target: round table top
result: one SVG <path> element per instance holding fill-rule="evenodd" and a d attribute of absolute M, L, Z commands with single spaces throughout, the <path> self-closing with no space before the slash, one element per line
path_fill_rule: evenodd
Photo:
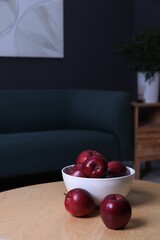
<path fill-rule="evenodd" d="M 76 240 L 101 240 L 105 239 L 114 240 L 133 240 L 160 240 L 160 184 L 139 180 L 135 180 L 131 191 L 127 197 L 131 204 L 132 208 L 132 216 L 130 221 L 124 230 L 111 230 L 106 227 L 102 221 L 99 214 L 99 210 L 96 211 L 93 216 L 82 218 L 77 218 L 72 216 L 65 210 L 64 203 L 64 193 L 67 192 L 63 182 L 58 182 L 41 184 L 24 187 L 11 190 L 0 193 L 0 239 L 19 240 Z"/>

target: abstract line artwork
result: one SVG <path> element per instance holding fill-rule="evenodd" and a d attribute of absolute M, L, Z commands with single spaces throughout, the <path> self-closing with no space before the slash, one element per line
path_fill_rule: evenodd
<path fill-rule="evenodd" d="M 0 56 L 23 57 L 43 57 L 60 58 L 64 57 L 63 24 L 63 0 L 0 0 Z"/>

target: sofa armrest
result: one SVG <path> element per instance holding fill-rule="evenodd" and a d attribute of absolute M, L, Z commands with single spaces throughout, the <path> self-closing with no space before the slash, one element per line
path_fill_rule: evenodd
<path fill-rule="evenodd" d="M 124 93 L 117 95 L 112 98 L 108 105 L 108 112 L 106 116 L 106 119 L 108 131 L 110 131 L 115 135 L 119 142 L 121 150 L 121 160 L 128 161 L 128 160 L 132 160 L 133 156 L 132 155 L 133 142 L 132 117 L 131 102 L 131 98 L 130 94 L 125 93 L 123 94 Z"/>
<path fill-rule="evenodd" d="M 132 160 L 132 142 L 133 138 L 132 127 L 131 101 L 131 95 L 126 92 L 111 91 L 89 90 L 78 90 L 70 93 L 70 98 L 68 104 L 68 127 L 79 129 L 95 130 L 105 132 L 113 133 L 120 145 L 121 153 L 121 160 Z"/>

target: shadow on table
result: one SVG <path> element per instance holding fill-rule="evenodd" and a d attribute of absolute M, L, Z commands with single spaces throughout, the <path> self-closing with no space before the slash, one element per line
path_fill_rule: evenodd
<path fill-rule="evenodd" d="M 153 193 L 152 195 L 152 193 L 145 190 L 133 190 L 128 194 L 127 198 L 132 206 L 136 206 L 138 205 L 145 204 L 151 201 L 154 203 L 154 199 L 155 197 Z"/>
<path fill-rule="evenodd" d="M 131 218 L 127 226 L 126 225 L 126 229 L 130 229 L 139 228 L 145 225 L 147 222 L 145 219 L 133 218 Z"/>

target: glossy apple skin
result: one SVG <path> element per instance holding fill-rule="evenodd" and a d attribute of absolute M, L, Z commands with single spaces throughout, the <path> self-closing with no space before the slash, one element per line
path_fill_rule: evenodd
<path fill-rule="evenodd" d="M 95 207 L 95 204 L 93 199 L 89 192 L 84 189 L 78 188 L 76 188 L 71 190 L 66 194 L 64 204 L 67 211 L 71 214 L 76 217 L 82 217 L 86 216 L 90 214 L 94 211 Z"/>
<path fill-rule="evenodd" d="M 104 198 L 100 204 L 100 215 L 104 223 L 108 228 L 116 230 L 121 229 L 123 229 L 128 223 L 131 217 L 132 213 L 132 209 L 130 204 L 128 200 L 123 196 L 119 194 L 109 194 Z"/>
<path fill-rule="evenodd" d="M 107 175 L 108 169 L 108 165 L 106 161 L 100 156 L 93 156 L 93 157 L 86 160 L 83 164 L 83 171 L 86 177 L 93 178 L 98 178 L 105 177 Z"/>
<path fill-rule="evenodd" d="M 103 158 L 105 157 L 99 152 L 95 150 L 92 150 L 88 149 L 83 151 L 78 155 L 78 156 L 76 160 L 76 163 L 82 163 L 83 164 L 86 159 L 87 161 L 87 159 L 92 157 L 95 156 L 101 156 Z"/>
<path fill-rule="evenodd" d="M 114 177 L 118 177 L 125 176 L 129 174 L 127 167 L 120 161 L 116 160 L 111 160 L 113 161 L 108 162 L 108 174 L 112 175 Z"/>
<path fill-rule="evenodd" d="M 82 169 L 83 165 L 84 164 L 78 163 L 76 164 L 68 170 L 67 174 L 72 175 L 70 176 L 81 177 L 86 177 L 83 171 L 83 167 Z"/>

